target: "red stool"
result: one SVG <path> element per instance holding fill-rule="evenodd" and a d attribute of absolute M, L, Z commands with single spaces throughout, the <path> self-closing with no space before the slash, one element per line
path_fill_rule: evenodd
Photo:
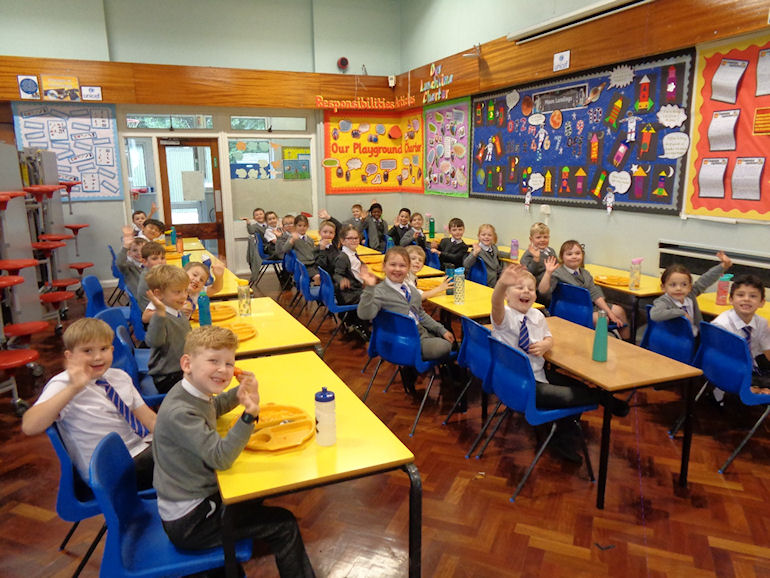
<path fill-rule="evenodd" d="M 82 228 L 86 228 L 90 226 L 89 224 L 69 224 L 63 226 L 71 230 L 75 238 L 76 256 L 79 256 L 78 243 L 78 234 Z"/>
<path fill-rule="evenodd" d="M 18 275 L 19 271 L 24 268 L 35 267 L 40 263 L 35 259 L 4 259 L 0 261 L 0 270 L 4 270 L 8 271 L 9 275 L 14 276 Z"/>
<path fill-rule="evenodd" d="M 37 202 L 42 203 L 45 198 L 51 199 L 55 191 L 67 188 L 63 185 L 51 185 L 40 184 L 36 185 L 32 185 L 22 188 L 25 192 L 30 194 L 35 198 Z"/>
<path fill-rule="evenodd" d="M 40 295 L 40 300 L 45 304 L 49 305 L 53 308 L 57 322 L 55 329 L 55 333 L 60 336 L 63 330 L 62 320 L 66 318 L 66 301 L 75 297 L 75 293 L 71 291 L 51 291 Z"/>
<path fill-rule="evenodd" d="M 50 286 L 57 289 L 66 289 L 71 286 L 77 285 L 80 283 L 80 279 L 76 278 L 62 278 L 54 280 L 50 284 Z"/>
<path fill-rule="evenodd" d="M 81 284 L 81 288 L 78 289 L 79 296 L 82 296 L 82 282 L 83 276 L 85 269 L 95 266 L 93 262 L 76 262 L 69 264 L 69 268 L 73 270 L 77 271 Z"/>
<path fill-rule="evenodd" d="M 72 188 L 83 183 L 80 181 L 61 181 L 58 183 L 66 188 L 66 193 L 68 197 L 69 210 L 69 214 L 71 215 L 73 214 L 71 200 L 71 194 Z"/>
<path fill-rule="evenodd" d="M 42 254 L 48 270 L 48 274 L 47 279 L 43 280 L 46 282 L 52 282 L 55 278 L 55 265 L 53 261 L 54 254 L 53 251 L 59 248 L 66 247 L 66 243 L 61 241 L 57 242 L 53 241 L 40 241 L 31 243 L 31 247 Z"/>
<path fill-rule="evenodd" d="M 13 350 L 4 350 L 0 351 L 0 370 L 6 372 L 9 377 L 4 381 L 0 383 L 0 393 L 11 391 L 12 397 L 12 402 L 17 414 L 20 418 L 29 406 L 25 401 L 19 398 L 15 375 L 16 370 L 29 364 L 37 360 L 40 357 L 38 351 L 30 349 L 17 349 Z"/>
<path fill-rule="evenodd" d="M 39 241 L 44 241 L 59 242 L 74 239 L 74 235 L 70 234 L 41 234 L 37 236 Z"/>

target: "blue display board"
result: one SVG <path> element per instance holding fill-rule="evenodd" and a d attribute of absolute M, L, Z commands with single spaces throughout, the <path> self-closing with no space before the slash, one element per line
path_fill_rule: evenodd
<path fill-rule="evenodd" d="M 515 88 L 473 99 L 473 161 L 471 197 L 540 203 L 544 202 L 589 207 L 674 213 L 680 210 L 687 151 L 689 147 L 689 105 L 692 88 L 692 52 L 688 51 L 624 64 L 546 83 Z"/>

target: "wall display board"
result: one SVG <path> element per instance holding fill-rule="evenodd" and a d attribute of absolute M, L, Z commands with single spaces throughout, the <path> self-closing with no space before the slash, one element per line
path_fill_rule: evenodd
<path fill-rule="evenodd" d="M 675 213 L 680 209 L 683 188 L 684 158 L 688 150 L 689 104 L 691 93 L 693 53 L 689 51 L 621 64 L 580 75 L 475 98 L 472 102 L 473 158 L 471 197 L 554 203 L 576 206 L 668 213 Z"/>
<path fill-rule="evenodd" d="M 310 165 L 311 159 L 309 147 L 282 147 L 283 165 L 283 173 L 284 179 L 291 180 L 310 180 Z"/>
<path fill-rule="evenodd" d="M 722 217 L 746 220 L 770 221 L 770 172 L 764 169 L 770 146 L 770 34 L 747 40 L 732 41 L 698 51 L 694 116 L 693 147 L 685 213 L 696 216 Z"/>
<path fill-rule="evenodd" d="M 118 200 L 123 198 L 121 172 L 119 159 L 115 109 L 113 105 L 25 103 L 16 102 L 12 104 L 17 148 L 31 147 L 56 152 L 59 181 L 82 181 L 81 185 L 73 187 L 70 198 L 74 201 Z"/>
<path fill-rule="evenodd" d="M 326 194 L 339 194 L 365 192 L 423 192 L 423 126 L 421 109 L 400 113 L 359 115 L 351 113 L 326 113 L 324 126 L 325 136 L 325 156 L 322 165 L 326 170 Z"/>
<path fill-rule="evenodd" d="M 425 192 L 429 194 L 440 194 L 459 197 L 468 197 L 470 161 L 469 153 L 470 131 L 469 120 L 470 100 L 466 98 L 447 102 L 423 108 L 425 132 Z"/>

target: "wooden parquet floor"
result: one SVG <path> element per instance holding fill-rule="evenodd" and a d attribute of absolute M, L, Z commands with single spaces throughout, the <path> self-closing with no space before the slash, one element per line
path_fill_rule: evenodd
<path fill-rule="evenodd" d="M 535 451 L 535 432 L 519 417 L 507 421 L 481 460 L 463 458 L 480 427 L 479 393 L 472 394 L 467 413 L 455 416 L 447 427 L 440 425 L 451 404 L 451 392 L 433 394 L 414 438 L 407 437 L 418 403 L 396 383 L 386 395 L 382 390 L 393 369 L 386 365 L 376 382 L 367 404 L 415 454 L 424 485 L 422 575 L 442 577 L 679 577 L 735 577 L 770 576 L 770 437 L 763 427 L 724 476 L 716 472 L 758 414 L 730 401 L 725 409 L 698 404 L 688 490 L 683 492 L 677 486 L 681 440 L 670 440 L 665 432 L 682 407 L 676 390 L 642 390 L 634 399 L 629 417 L 614 420 L 605 511 L 595 509 L 596 486 L 588 480 L 585 468 L 565 463 L 546 453 L 515 505 L 508 500 Z M 319 577 L 386 577 L 407 575 L 408 479 L 400 472 L 361 479 L 270 500 L 291 509 L 299 519 L 307 549 Z M 69 577 L 102 522 L 100 518 L 83 521 L 64 553 L 56 550 L 69 526 L 55 515 L 58 463 L 46 436 L 24 437 L 6 395 L 0 402 L 0 576 L 6 578 Z M 364 344 L 345 338 L 331 345 L 325 360 L 356 393 L 363 395 L 374 364 L 362 375 L 366 352 Z M 33 402 L 47 378 L 61 367 L 60 341 L 53 336 L 34 340 L 41 352 L 47 375 L 36 380 L 22 375 L 24 397 Z M 601 418 L 599 411 L 584 415 L 583 423 L 594 464 L 597 468 Z M 278 576 L 271 554 L 266 552 L 244 566 L 249 576 Z M 98 576 L 101 546 L 84 570 L 83 577 Z M 322 341 L 329 336 L 331 321 L 321 331 Z"/>

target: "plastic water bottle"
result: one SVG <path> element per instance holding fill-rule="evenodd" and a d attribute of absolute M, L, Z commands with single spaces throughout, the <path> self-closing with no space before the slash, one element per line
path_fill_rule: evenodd
<path fill-rule="evenodd" d="M 629 272 L 629 289 L 633 290 L 637 290 L 640 288 L 641 278 L 641 264 L 644 258 L 636 258 L 631 260 L 631 264 Z"/>
<path fill-rule="evenodd" d="M 249 284 L 247 280 L 243 279 L 238 279 L 238 302 L 239 316 L 248 317 L 251 315 L 251 297 Z"/>
<path fill-rule="evenodd" d="M 323 386 L 321 390 L 315 394 L 316 442 L 321 446 L 333 446 L 336 442 L 336 425 L 335 402 L 335 394 Z"/>
<path fill-rule="evenodd" d="M 176 230 L 174 226 L 172 226 L 170 230 L 171 243 L 170 244 L 175 246 L 177 243 L 177 234 Z"/>
<path fill-rule="evenodd" d="M 170 246 L 172 246 L 171 237 L 171 229 L 164 231 L 164 235 L 165 245 Z M 159 239 L 155 239 L 158 240 L 159 242 Z"/>
<path fill-rule="evenodd" d="M 717 283 L 716 297 L 715 301 L 717 305 L 728 305 L 728 298 L 730 287 L 730 282 L 733 277 L 733 274 L 724 274 Z"/>
<path fill-rule="evenodd" d="M 512 239 L 510 245 L 510 259 L 514 260 L 518 260 L 519 250 L 519 243 L 517 239 Z"/>
<path fill-rule="evenodd" d="M 607 362 L 608 344 L 608 320 L 606 312 L 599 310 L 595 333 L 592 356 L 592 360 L 599 362 Z"/>
<path fill-rule="evenodd" d="M 181 260 L 182 267 L 184 267 L 190 262 L 190 258 L 191 256 L 189 253 L 185 254 L 183 252 Z"/>
<path fill-rule="evenodd" d="M 429 239 L 433 240 L 435 237 L 435 218 L 429 214 L 425 214 L 428 218 L 429 228 Z"/>
<path fill-rule="evenodd" d="M 453 268 L 447 268 L 446 271 L 446 276 L 451 279 L 453 279 L 455 274 L 455 269 Z M 453 287 L 449 287 L 446 291 L 446 295 L 454 295 L 454 289 Z"/>
<path fill-rule="evenodd" d="M 386 235 L 386 252 L 390 249 L 395 246 L 394 240 L 393 239 L 390 235 Z"/>
<path fill-rule="evenodd" d="M 207 254 L 206 253 L 202 259 L 202 263 L 207 266 L 210 272 L 211 266 L 211 259 L 209 255 Z M 214 280 L 212 275 L 210 274 L 205 284 L 206 287 L 210 286 L 213 282 Z"/>
<path fill-rule="evenodd" d="M 211 325 L 212 321 L 210 307 L 210 301 L 208 296 L 205 291 L 202 291 L 199 296 L 197 301 L 198 305 L 199 324 L 200 326 Z"/>
<path fill-rule="evenodd" d="M 465 300 L 465 280 L 464 269 L 463 267 L 455 269 L 454 274 L 454 304 L 464 304 Z"/>

